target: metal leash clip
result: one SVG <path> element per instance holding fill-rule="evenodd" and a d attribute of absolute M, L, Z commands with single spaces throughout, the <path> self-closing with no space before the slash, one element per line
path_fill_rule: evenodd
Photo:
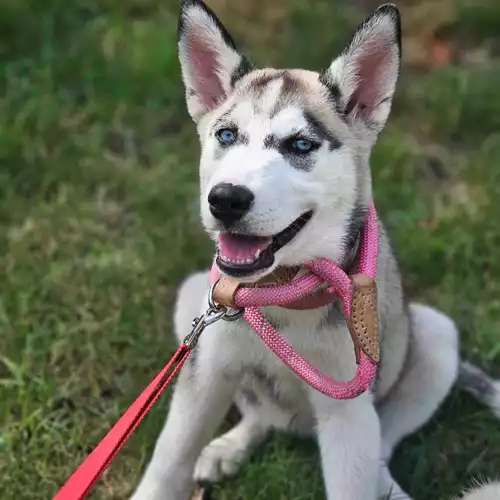
<path fill-rule="evenodd" d="M 222 320 L 231 322 L 241 318 L 244 312 L 244 308 L 237 309 L 232 313 L 228 313 L 229 309 L 226 307 L 216 303 L 213 297 L 214 290 L 220 278 L 211 285 L 208 294 L 208 310 L 202 315 L 193 319 L 191 332 L 186 336 L 183 342 L 187 347 L 194 348 L 201 334 L 206 327 L 222 319 Z"/>

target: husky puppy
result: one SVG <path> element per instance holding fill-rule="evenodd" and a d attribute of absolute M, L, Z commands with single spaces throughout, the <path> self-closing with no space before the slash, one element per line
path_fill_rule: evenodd
<path fill-rule="evenodd" d="M 348 272 L 356 261 L 359 239 L 372 198 L 369 154 L 389 115 L 400 69 L 401 50 L 400 17 L 395 5 L 382 5 L 363 22 L 344 51 L 321 73 L 300 69 L 257 69 L 240 53 L 226 29 L 202 0 L 181 1 L 178 46 L 188 110 L 197 127 L 201 145 L 200 176 L 201 219 L 206 230 L 217 244 L 216 264 L 223 274 L 250 283 L 271 275 L 279 267 L 297 266 L 317 258 L 328 258 Z M 375 387 L 353 400 L 334 400 L 312 389 L 278 360 L 243 320 L 232 322 L 220 321 L 208 327 L 177 381 L 168 416 L 151 460 L 132 500 L 187 500 L 196 482 L 214 482 L 235 473 L 251 452 L 273 429 L 317 437 L 326 492 L 328 500 L 410 499 L 390 474 L 388 464 L 396 444 L 428 422 L 456 381 L 460 369 L 457 328 L 452 320 L 430 306 L 405 302 L 399 269 L 383 225 L 379 223 L 378 299 L 381 340 L 381 360 Z M 306 310 L 267 307 L 262 309 L 267 318 L 304 357 L 328 375 L 344 381 L 353 378 L 356 365 L 352 342 L 337 304 Z M 190 330 L 192 319 L 207 309 L 208 271 L 191 275 L 179 289 L 175 314 L 175 331 L 180 342 Z M 486 375 L 468 367 L 463 380 L 500 409 L 498 392 Z M 243 418 L 227 433 L 210 441 L 234 401 Z"/>

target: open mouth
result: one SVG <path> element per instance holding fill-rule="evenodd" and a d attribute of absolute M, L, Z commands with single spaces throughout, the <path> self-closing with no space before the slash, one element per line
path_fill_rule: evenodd
<path fill-rule="evenodd" d="M 312 217 L 314 211 L 308 211 L 300 216 L 281 232 L 273 236 L 265 237 L 239 234 L 228 232 L 220 232 L 218 239 L 218 250 L 216 262 L 221 271 L 229 275 L 236 277 L 241 277 L 252 274 L 258 271 L 266 269 L 272 266 L 274 262 L 276 252 L 290 242 L 303 228 Z"/>

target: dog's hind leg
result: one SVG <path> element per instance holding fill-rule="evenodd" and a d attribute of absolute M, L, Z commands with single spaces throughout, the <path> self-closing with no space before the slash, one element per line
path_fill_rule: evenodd
<path fill-rule="evenodd" d="M 457 377 L 459 362 L 457 328 L 451 319 L 433 308 L 413 303 L 409 308 L 409 312 L 412 329 L 408 357 L 400 379 L 392 390 L 378 405 L 378 411 L 381 423 L 382 445 L 382 458 L 387 465 L 395 448 L 402 439 L 421 428 L 432 416 L 450 391 Z M 410 498 L 406 496 L 400 496 L 405 493 L 393 479 L 386 465 L 383 465 L 380 483 L 380 495 L 392 500 Z"/>

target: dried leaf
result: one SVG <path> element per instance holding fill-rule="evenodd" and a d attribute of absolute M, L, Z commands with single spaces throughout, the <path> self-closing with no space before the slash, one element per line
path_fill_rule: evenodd
<path fill-rule="evenodd" d="M 455 48 L 451 42 L 440 39 L 436 37 L 431 40 L 430 45 L 430 63 L 435 67 L 440 67 L 449 64 L 452 60 L 455 52 Z"/>
<path fill-rule="evenodd" d="M 211 500 L 210 490 L 206 488 L 202 487 L 198 487 L 195 491 L 193 495 L 190 500 Z"/>

